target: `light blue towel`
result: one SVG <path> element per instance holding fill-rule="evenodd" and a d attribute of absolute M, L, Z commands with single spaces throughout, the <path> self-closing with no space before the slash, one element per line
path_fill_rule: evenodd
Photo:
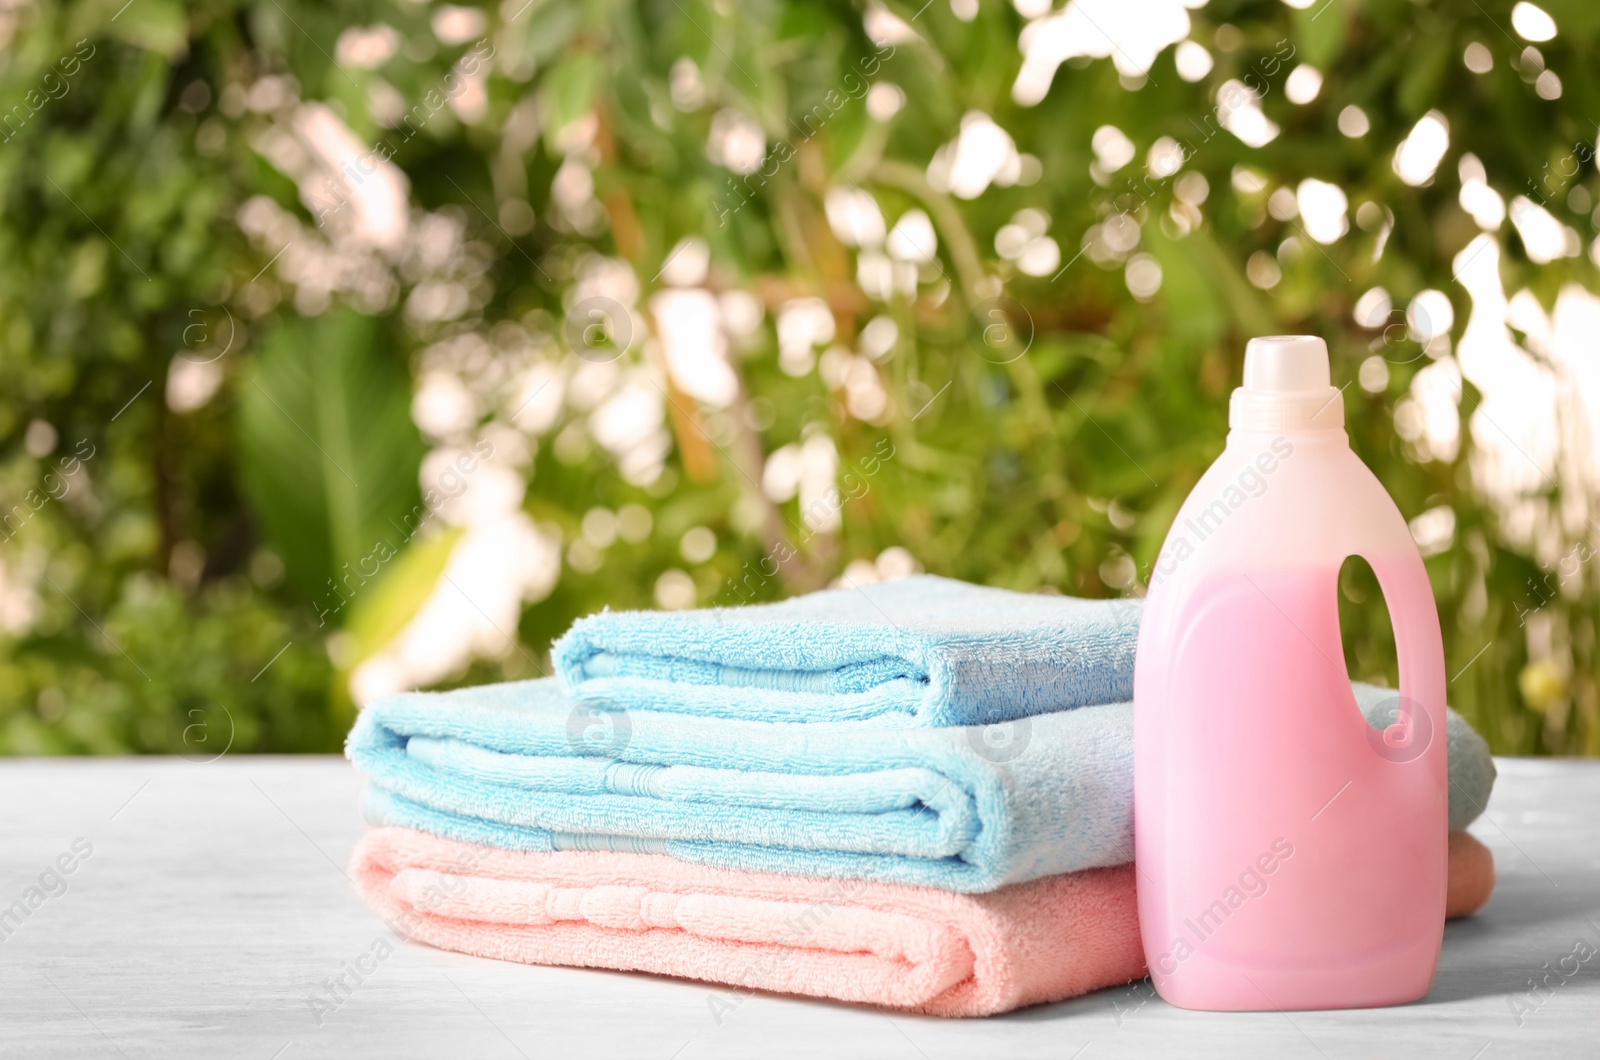
<path fill-rule="evenodd" d="M 619 708 L 777 721 L 856 721 L 892 729 L 986 724 L 1082 706 L 1130 700 L 1140 604 L 1135 600 L 1085 600 L 984 587 L 933 576 L 919 576 L 887 583 L 823 591 L 773 604 L 678 612 L 604 612 L 579 620 L 552 648 L 562 686 L 579 699 Z"/>
<path fill-rule="evenodd" d="M 449 838 L 520 850 L 617 849 L 653 852 L 724 867 L 800 875 L 881 880 L 972 892 L 1046 875 L 1132 860 L 1132 707 L 1127 703 L 1096 705 L 986 726 L 886 730 L 853 722 L 762 722 L 643 711 L 603 712 L 565 697 L 552 679 L 434 693 L 409 693 L 387 698 L 365 709 L 350 736 L 346 753 L 370 780 L 363 806 L 369 823 L 410 826 Z M 1494 772 L 1486 745 L 1453 713 L 1450 720 L 1451 827 L 1462 827 L 1486 803 Z M 1385 696 L 1366 695 L 1376 713 Z"/>

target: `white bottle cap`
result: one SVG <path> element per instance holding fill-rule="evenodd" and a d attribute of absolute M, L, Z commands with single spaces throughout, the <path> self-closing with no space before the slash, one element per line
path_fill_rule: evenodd
<path fill-rule="evenodd" d="M 1313 336 L 1271 336 L 1254 338 L 1248 343 L 1245 356 L 1243 386 L 1233 392 L 1230 404 L 1230 428 L 1252 431 L 1268 431 L 1342 428 L 1344 420 L 1342 392 L 1332 386 L 1328 351 L 1323 339 Z"/>

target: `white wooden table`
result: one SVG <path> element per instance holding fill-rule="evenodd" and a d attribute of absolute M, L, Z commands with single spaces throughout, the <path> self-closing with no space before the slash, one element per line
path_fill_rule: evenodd
<path fill-rule="evenodd" d="M 1141 984 L 987 1020 L 948 1021 L 758 994 L 729 1012 L 711 1004 L 706 985 L 632 974 L 531 967 L 477 959 L 401 942 L 356 900 L 342 870 L 362 826 L 355 807 L 359 780 L 340 758 L 229 758 L 202 765 L 179 759 L 0 760 L 0 913 L 36 885 L 43 900 L 13 931 L 1 916 L 0 1056 L 129 1058 L 466 1057 L 504 1058 L 862 1056 L 881 1060 L 981 1056 L 1095 1060 L 1101 1057 L 1448 1057 L 1477 1060 L 1508 1056 L 1600 1058 L 1600 762 L 1505 760 L 1489 813 L 1472 830 L 1495 851 L 1500 883 L 1490 904 L 1474 919 L 1449 925 L 1435 989 L 1420 1003 L 1392 1009 L 1324 1013 L 1198 1014 L 1170 1008 Z M 382 939 L 394 950 L 349 996 L 317 1017 L 310 999 Z M 73 872 L 39 880 L 60 863 Z"/>

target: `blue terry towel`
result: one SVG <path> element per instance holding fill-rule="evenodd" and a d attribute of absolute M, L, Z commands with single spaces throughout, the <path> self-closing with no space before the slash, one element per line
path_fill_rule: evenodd
<path fill-rule="evenodd" d="M 765 722 L 635 710 L 603 711 L 564 696 L 554 680 L 545 679 L 436 693 L 406 693 L 382 700 L 365 709 L 348 739 L 347 755 L 370 779 L 363 805 L 369 823 L 412 827 L 451 839 L 521 850 L 614 849 L 661 853 L 716 866 L 798 875 L 879 880 L 974 892 L 1046 875 L 1132 860 L 1132 709 L 1129 703 L 1095 705 L 986 726 L 886 729 L 845 722 Z M 1486 746 L 1459 717 L 1450 715 L 1451 827 L 1463 827 L 1486 802 L 1495 772 Z M 1372 717 L 1384 705 L 1380 694 L 1362 696 Z"/>
<path fill-rule="evenodd" d="M 1082 706 L 1130 700 L 1140 605 L 1136 600 L 1086 600 L 990 588 L 933 576 L 919 576 L 887 583 L 818 592 L 779 603 L 678 612 L 603 612 L 580 620 L 554 645 L 553 656 L 562 685 L 576 698 L 618 708 L 776 721 L 856 721 L 892 729 L 986 724 Z"/>

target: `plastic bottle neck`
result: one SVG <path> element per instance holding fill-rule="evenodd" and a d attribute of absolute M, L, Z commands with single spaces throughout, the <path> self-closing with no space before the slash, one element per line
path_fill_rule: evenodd
<path fill-rule="evenodd" d="M 1269 430 L 1260 430 L 1235 427 L 1229 430 L 1225 439 L 1225 446 L 1243 446 L 1253 449 L 1269 448 L 1276 439 L 1287 439 L 1296 446 L 1305 445 L 1316 447 L 1334 447 L 1348 449 L 1350 442 L 1348 432 L 1341 427 L 1327 427 Z"/>
<path fill-rule="evenodd" d="M 1230 404 L 1230 427 L 1239 430 L 1270 433 L 1342 429 L 1344 421 L 1343 391 L 1331 385 L 1328 350 L 1322 339 L 1314 336 L 1283 335 L 1254 338 L 1247 344 L 1242 385 L 1232 393 Z"/>
<path fill-rule="evenodd" d="M 1234 389 L 1230 401 L 1229 424 L 1231 430 L 1272 433 L 1329 431 L 1342 434 L 1345 420 L 1343 394 L 1339 389 L 1329 386 L 1318 390 L 1299 392 L 1261 392 L 1242 387 Z"/>

